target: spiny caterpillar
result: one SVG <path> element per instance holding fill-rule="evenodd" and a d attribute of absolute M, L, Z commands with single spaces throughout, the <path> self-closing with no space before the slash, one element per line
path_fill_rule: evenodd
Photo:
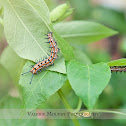
<path fill-rule="evenodd" d="M 45 42 L 50 44 L 51 52 L 50 50 L 51 53 L 48 58 L 45 58 L 47 59 L 40 61 L 42 62 L 39 62 L 32 66 L 32 67 L 31 71 L 29 71 L 25 73 L 21 74 L 23 75 L 27 73 L 32 72 L 33 73 L 32 76 L 30 83 L 31 84 L 33 77 L 34 74 L 38 74 L 38 71 L 42 72 L 41 71 L 41 69 L 46 68 L 49 66 L 54 64 L 54 60 L 57 59 L 58 55 L 57 57 L 57 54 L 59 51 L 60 50 L 57 46 L 56 40 L 55 42 L 52 35 L 52 32 L 50 32 L 46 35 L 49 37 L 44 39 L 48 39 L 48 42 Z"/>
<path fill-rule="evenodd" d="M 111 66 L 110 68 L 111 72 L 124 72 L 122 71 L 126 72 L 126 66 Z"/>

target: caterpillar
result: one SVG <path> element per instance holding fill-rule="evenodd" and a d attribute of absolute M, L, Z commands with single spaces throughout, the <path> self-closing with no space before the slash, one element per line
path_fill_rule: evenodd
<path fill-rule="evenodd" d="M 34 74 L 38 74 L 38 71 L 42 72 L 41 71 L 41 69 L 48 68 L 48 66 L 53 65 L 55 60 L 55 58 L 56 60 L 58 56 L 57 53 L 58 53 L 60 49 L 57 47 L 57 43 L 53 38 L 52 33 L 53 35 L 53 32 L 49 32 L 47 35 L 48 37 L 44 39 L 48 39 L 48 42 L 45 42 L 50 44 L 51 52 L 50 50 L 51 53 L 48 58 L 45 59 L 36 63 L 37 64 L 33 65 L 31 71 L 29 71 L 25 73 L 21 74 L 22 75 L 23 75 L 30 72 L 32 73 L 32 77 L 30 83 L 31 84 L 33 77 Z"/>
<path fill-rule="evenodd" d="M 126 72 L 126 66 L 111 66 L 110 68 L 111 72 L 124 72 L 122 71 Z"/>

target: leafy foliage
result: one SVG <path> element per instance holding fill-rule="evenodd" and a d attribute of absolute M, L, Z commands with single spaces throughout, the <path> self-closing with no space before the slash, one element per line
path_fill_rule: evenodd
<path fill-rule="evenodd" d="M 66 40 L 71 43 L 82 44 L 93 42 L 97 41 L 110 36 L 117 34 L 117 32 L 106 27 L 97 23 L 84 21 L 73 21 L 69 22 L 64 22 L 58 23 L 54 25 L 55 30 L 59 32 L 62 37 Z"/>
<path fill-rule="evenodd" d="M 71 61 L 68 65 L 68 69 L 67 72 L 68 78 L 72 87 L 76 94 L 77 95 L 81 98 L 85 105 L 90 109 L 92 109 L 93 108 L 96 101 L 98 97 L 102 92 L 105 87 L 108 83 L 110 79 L 111 75 L 110 69 L 105 63 L 101 63 L 93 65 L 84 65 L 79 63 L 75 61 Z"/>
<path fill-rule="evenodd" d="M 45 106 L 51 101 L 53 105 L 53 100 L 51 96 L 58 91 L 57 95 L 63 85 L 65 85 L 64 92 L 66 93 L 65 96 L 60 92 L 60 98 L 64 101 L 64 105 L 70 108 L 65 97 L 73 97 L 72 101 L 74 101 L 74 105 L 75 107 L 79 97 L 88 109 L 93 109 L 96 102 L 103 91 L 103 89 L 105 93 L 109 86 L 105 88 L 109 82 L 111 76 L 111 72 L 109 66 L 118 66 L 125 65 L 125 59 L 122 59 L 115 61 L 108 62 L 109 58 L 105 53 L 101 53 L 99 57 L 103 55 L 108 58 L 104 59 L 102 58 L 98 58 L 98 55 L 94 54 L 95 63 L 98 62 L 97 64 L 92 64 L 92 60 L 81 50 L 87 44 L 92 43 L 113 35 L 119 33 L 98 23 L 87 21 L 79 20 L 81 21 L 58 22 L 63 20 L 69 16 L 73 11 L 66 3 L 57 7 L 50 13 L 49 9 L 44 0 L 2 0 L 2 5 L 4 5 L 4 23 L 1 23 L 0 28 L 0 35 L 2 35 L 4 25 L 5 36 L 9 45 L 3 52 L 1 56 L 1 63 L 6 69 L 9 73 L 15 84 L 19 84 L 20 93 L 22 97 L 23 103 L 23 108 L 28 109 L 34 109 Z M 46 41 L 46 35 L 49 31 L 53 32 L 53 36 L 56 41 L 58 46 L 60 49 L 60 53 L 58 53 L 59 59 L 54 62 L 54 66 L 50 66 L 47 70 L 43 71 L 37 75 L 33 75 L 32 85 L 30 82 L 32 77 L 31 68 L 28 66 L 35 65 L 35 60 L 39 60 L 42 58 L 48 57 L 49 45 L 45 43 Z M 10 97 L 5 99 L 0 105 L 1 109 L 6 108 L 12 109 L 12 105 L 15 108 L 20 108 L 21 103 L 20 99 Z M 17 119 L 14 123 L 13 120 L 7 121 L 1 120 L 0 124 L 10 124 L 15 126 L 24 124 L 29 125 L 40 125 L 41 122 L 32 120 L 28 121 L 19 123 Z M 86 8 L 79 8 L 84 4 L 80 4 L 77 0 L 73 0 L 73 5 L 77 5 L 77 13 L 82 13 L 74 18 L 78 19 L 82 19 L 86 17 L 86 15 L 83 16 L 83 10 L 89 11 L 88 5 Z M 86 0 L 78 0 L 82 3 L 89 2 Z M 120 28 L 122 29 L 116 28 L 125 33 L 124 27 Z M 21 76 L 21 70 L 23 74 L 24 73 L 29 71 L 30 72 Z M 115 15 L 115 20 L 118 17 L 123 17 L 118 15 Z M 41 121 L 43 125 L 46 125 L 45 121 Z M 44 105 L 47 99 L 50 100 Z M 102 61 L 107 63 L 98 63 Z M 124 21 L 118 20 L 120 23 Z M 114 81 L 110 81 L 114 85 Z M 73 90 L 71 94 L 71 92 L 71 86 Z M 72 96 L 76 94 L 76 98 Z M 57 11 L 58 8 L 61 11 Z M 116 81 L 119 81 L 118 77 Z M 117 92 L 119 96 L 120 93 Z M 122 97 L 123 93 L 122 95 L 118 97 Z M 112 25 L 113 27 L 115 23 Z"/>
<path fill-rule="evenodd" d="M 44 71 L 43 71 L 38 75 L 34 75 L 32 82 L 32 84 L 30 84 L 30 82 L 32 75 L 33 74 L 29 73 L 20 77 L 20 79 L 19 84 L 21 88 L 21 92 L 24 102 L 24 108 L 29 108 L 33 109 L 37 108 L 40 104 L 44 103 L 47 99 L 62 87 L 62 86 L 65 82 L 67 78 L 65 77 L 67 76 L 56 72 Z M 27 66 L 33 65 L 33 63 L 29 61 L 25 64 L 25 65 L 22 72 L 24 73 L 30 70 L 29 69 Z"/>
<path fill-rule="evenodd" d="M 126 66 L 126 59 L 124 57 L 123 59 L 116 60 L 106 63 L 110 66 Z"/>
<path fill-rule="evenodd" d="M 5 9 L 4 18 L 4 22 L 5 26 L 4 27 L 5 31 L 5 35 L 8 42 L 11 47 L 20 57 L 34 61 L 37 59 L 41 59 L 39 58 L 47 56 L 47 51 L 49 46 L 43 42 L 46 42 L 44 35 L 48 33 L 48 31 L 53 31 L 57 41 L 60 43 L 59 46 L 65 58 L 65 59 L 71 58 L 72 49 L 71 48 L 67 43 L 68 42 L 62 41 L 62 44 L 61 42 L 62 38 L 59 36 L 58 36 L 56 32 L 54 32 L 50 24 L 51 23 L 49 10 L 47 6 L 44 1 L 45 0 L 36 0 L 38 1 L 31 0 L 33 1 L 27 0 L 24 1 L 20 0 L 5 0 L 4 3 Z M 35 51 L 32 50 L 36 49 L 35 50 Z"/>
<path fill-rule="evenodd" d="M 49 11 L 43 0 L 41 1 L 41 5 L 39 0 L 37 0 L 35 5 L 39 5 L 40 7 L 44 7 L 42 10 L 43 17 L 42 18 L 37 14 L 34 10 L 31 5 L 31 2 L 30 5 L 27 1 L 17 0 L 5 0 L 4 2 L 5 10 L 4 17 L 4 21 L 5 35 L 7 40 L 9 44 L 20 57 L 31 60 L 35 61 L 35 59 L 39 59 L 42 57 L 47 56 L 46 50 L 48 49 L 47 45 L 45 44 L 44 43 L 42 47 L 42 42 L 45 42 L 44 37 L 40 37 L 43 35 L 48 32 L 48 28 L 46 24 L 48 23 L 49 26 L 50 20 L 49 15 Z M 35 50 L 35 51 L 32 50 L 36 49 Z M 42 19 L 43 18 L 43 21 Z"/>

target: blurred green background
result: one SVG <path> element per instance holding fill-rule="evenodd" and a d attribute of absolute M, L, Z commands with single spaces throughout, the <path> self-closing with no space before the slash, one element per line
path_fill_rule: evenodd
<path fill-rule="evenodd" d="M 74 47 L 77 48 L 82 51 L 82 52 L 88 56 L 92 63 L 106 62 L 117 59 L 126 57 L 126 0 L 117 0 L 119 1 L 113 0 L 68 0 L 70 4 L 71 7 L 75 9 L 72 15 L 66 19 L 67 21 L 76 20 L 82 20 L 98 22 L 102 24 L 119 32 L 119 34 L 94 43 L 84 45 L 70 44 Z M 126 104 L 125 89 L 126 91 L 126 73 L 113 73 L 110 81 L 108 85 L 100 96 L 95 106 L 95 108 L 100 109 L 118 109 L 125 108 Z M 5 68 L 1 65 L 0 66 L 0 93 L 1 105 L 0 103 L 1 108 L 5 108 L 4 104 L 9 104 L 6 108 L 10 108 L 11 104 L 13 104 L 14 97 L 15 97 L 19 100 L 18 102 L 20 103 L 14 103 L 16 104 L 20 104 L 21 102 L 19 98 L 18 86 L 12 81 L 11 76 Z M 115 126 L 124 126 L 126 125 L 126 121 L 124 120 L 79 120 L 81 125 L 86 126 L 104 126 L 108 125 Z M 65 82 L 67 83 L 62 87 L 63 92 L 65 92 L 65 95 L 69 102 L 73 108 L 77 108 L 76 107 L 78 100 L 78 98 L 71 89 L 69 82 Z M 57 93 L 47 100 L 47 102 L 43 105 L 38 108 L 54 108 L 52 109 L 64 108 L 64 107 Z M 73 124 L 71 120 L 48 120 L 46 121 L 40 121 L 38 124 L 49 125 L 54 126 L 65 125 L 72 126 Z M 68 1 L 64 0 L 45 0 L 50 10 L 50 11 L 57 6 Z M 5 47 L 7 47 L 7 43 L 5 38 L 1 31 L 2 31 L 3 27 L 0 22 L 0 55 L 1 55 Z M 8 99 L 8 95 L 9 95 L 9 99 L 13 100 L 8 103 L 6 103 L 6 99 Z M 37 125 L 37 122 L 38 121 L 34 120 L 34 124 L 31 120 L 31 124 Z M 13 124 L 17 125 L 16 124 L 13 119 L 11 123 L 9 124 Z M 87 108 L 83 105 L 82 106 L 82 110 L 83 109 Z M 4 123 L 1 119 L 0 122 L 1 124 L 5 124 Z M 1 9 L 0 13 L 2 13 Z M 70 97 L 75 97 L 73 98 Z"/>

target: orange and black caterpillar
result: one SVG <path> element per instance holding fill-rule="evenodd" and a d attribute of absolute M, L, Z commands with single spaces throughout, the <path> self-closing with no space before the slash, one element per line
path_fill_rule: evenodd
<path fill-rule="evenodd" d="M 126 66 L 111 66 L 110 68 L 111 72 L 126 72 Z"/>
<path fill-rule="evenodd" d="M 33 66 L 32 67 L 31 71 L 29 71 L 25 73 L 21 74 L 23 75 L 27 73 L 32 72 L 33 73 L 32 76 L 30 83 L 31 84 L 33 77 L 34 74 L 38 74 L 38 71 L 42 72 L 41 71 L 41 69 L 46 68 L 49 66 L 54 64 L 54 60 L 57 59 L 58 55 L 57 57 L 57 54 L 59 51 L 60 50 L 57 46 L 56 40 L 55 42 L 52 35 L 52 32 L 50 32 L 46 35 L 49 37 L 45 39 L 48 39 L 48 42 L 45 42 L 50 44 L 51 52 L 50 50 L 51 53 L 48 58 L 45 59 L 39 62 L 38 62 Z"/>

